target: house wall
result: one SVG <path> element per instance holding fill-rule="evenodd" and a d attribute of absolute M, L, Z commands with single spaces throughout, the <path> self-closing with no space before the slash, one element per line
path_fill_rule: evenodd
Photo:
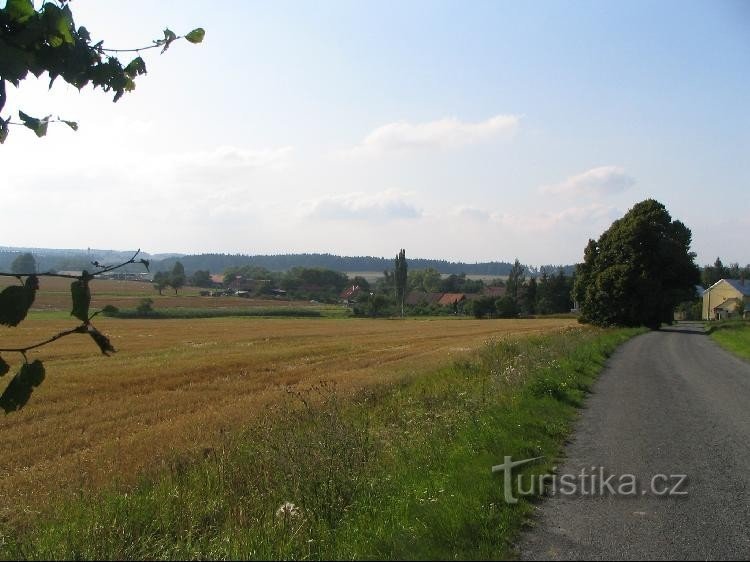
<path fill-rule="evenodd" d="M 718 306 L 726 300 L 730 298 L 742 298 L 742 294 L 729 284 L 722 280 L 704 292 L 703 299 L 703 307 L 702 318 L 705 320 L 716 320 L 715 315 L 712 309 Z"/>

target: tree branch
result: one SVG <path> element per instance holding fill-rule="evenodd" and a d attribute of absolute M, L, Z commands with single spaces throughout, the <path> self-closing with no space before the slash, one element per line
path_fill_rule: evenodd
<path fill-rule="evenodd" d="M 88 321 L 83 323 L 75 328 L 61 332 L 44 341 L 24 347 L 18 348 L 0 348 L 0 352 L 6 353 L 16 352 L 14 353 L 19 353 L 25 356 L 26 352 L 53 342 L 63 337 L 77 333 L 86 333 L 88 329 Z"/>

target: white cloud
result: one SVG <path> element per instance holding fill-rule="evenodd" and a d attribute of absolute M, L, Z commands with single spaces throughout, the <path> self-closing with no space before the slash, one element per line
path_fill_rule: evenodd
<path fill-rule="evenodd" d="M 392 190 L 388 190 L 372 194 L 357 192 L 339 195 L 331 195 L 303 202 L 301 206 L 301 214 L 306 217 L 333 220 L 355 220 L 384 221 L 400 219 L 412 219 L 421 217 L 423 212 L 408 200 L 409 194 Z"/>
<path fill-rule="evenodd" d="M 545 194 L 562 195 L 609 195 L 622 192 L 635 184 L 635 179 L 626 173 L 622 167 L 616 166 L 601 166 L 568 178 L 564 181 L 556 184 L 541 186 L 540 191 Z"/>
<path fill-rule="evenodd" d="M 455 214 L 460 218 L 472 223 L 490 223 L 509 230 L 535 233 L 548 232 L 560 228 L 607 224 L 622 214 L 615 207 L 598 203 L 593 203 L 588 205 L 570 207 L 557 211 L 547 212 L 517 213 L 504 213 L 487 211 L 473 207 L 462 207 Z"/>
<path fill-rule="evenodd" d="M 507 138 L 513 136 L 519 127 L 520 117 L 513 115 L 497 115 L 484 121 L 475 123 L 463 122 L 455 118 L 448 118 L 416 124 L 403 121 L 391 123 L 378 127 L 368 134 L 362 142 L 350 152 L 357 153 L 375 153 L 394 152 L 418 149 L 451 149 L 502 137 Z"/>

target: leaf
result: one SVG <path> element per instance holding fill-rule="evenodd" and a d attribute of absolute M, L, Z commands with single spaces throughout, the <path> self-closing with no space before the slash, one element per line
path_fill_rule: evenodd
<path fill-rule="evenodd" d="M 0 407 L 4 410 L 6 414 L 21 409 L 28 401 L 32 393 L 34 388 L 39 386 L 43 381 L 45 377 L 45 369 L 40 359 L 33 362 L 24 364 L 8 385 L 3 393 L 0 397 Z"/>
<path fill-rule="evenodd" d="M 11 21 L 16 22 L 23 23 L 35 14 L 35 11 L 32 0 L 7 0 L 5 10 Z"/>
<path fill-rule="evenodd" d="M 43 15 L 47 30 L 47 41 L 52 47 L 56 48 L 64 44 L 74 44 L 74 39 L 72 33 L 73 26 L 72 17 L 69 7 L 65 6 L 63 9 L 52 3 L 45 3 Z"/>
<path fill-rule="evenodd" d="M 46 135 L 50 116 L 40 119 L 32 117 L 19 110 L 19 116 L 25 126 L 34 131 L 37 136 L 41 138 Z"/>
<path fill-rule="evenodd" d="M 79 319 L 83 322 L 87 322 L 89 317 L 89 310 L 91 299 L 91 295 L 86 272 L 84 272 L 84 278 L 71 282 L 71 294 L 73 306 L 71 313 L 71 315 Z"/>
<path fill-rule="evenodd" d="M 196 28 L 185 35 L 185 39 L 191 43 L 196 44 L 201 43 L 205 36 L 205 30 L 202 28 Z"/>
<path fill-rule="evenodd" d="M 5 360 L 0 357 L 0 377 L 1 377 L 8 373 L 10 369 L 9 365 Z"/>
<path fill-rule="evenodd" d="M 29 275 L 23 285 L 16 285 L 8 287 L 0 293 L 0 324 L 8 326 L 17 326 L 26 316 L 30 307 L 34 301 L 36 293 L 39 287 L 38 277 L 34 275 Z"/>
<path fill-rule="evenodd" d="M 67 125 L 76 132 L 78 130 L 78 126 L 77 122 L 60 119 L 60 121 L 61 121 Z"/>
<path fill-rule="evenodd" d="M 108 337 L 103 334 L 96 329 L 92 326 L 89 326 L 88 331 L 89 334 L 101 350 L 102 354 L 107 355 L 110 353 L 115 353 L 116 351 L 112 345 Z"/>
<path fill-rule="evenodd" d="M 8 121 L 6 121 L 1 118 L 0 119 L 0 144 L 3 144 L 7 138 L 9 131 L 8 125 Z"/>
<path fill-rule="evenodd" d="M 146 259 L 142 259 L 141 258 L 140 263 L 144 265 L 147 271 L 149 271 L 150 261 Z"/>
<path fill-rule="evenodd" d="M 124 72 L 131 78 L 133 78 L 139 75 L 146 74 L 146 70 L 145 61 L 139 56 L 134 59 L 124 68 Z"/>
<path fill-rule="evenodd" d="M 161 52 L 163 54 L 169 47 L 173 41 L 177 39 L 176 34 L 167 28 L 164 31 L 164 39 L 159 41 L 158 44 L 163 44 L 163 48 Z"/>

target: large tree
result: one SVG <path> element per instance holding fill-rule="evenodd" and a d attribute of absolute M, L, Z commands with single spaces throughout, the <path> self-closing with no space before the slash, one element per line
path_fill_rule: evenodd
<path fill-rule="evenodd" d="M 22 254 L 15 258 L 11 265 L 11 273 L 21 274 L 36 273 L 37 264 L 35 259 L 32 254 L 27 252 Z"/>
<path fill-rule="evenodd" d="M 636 204 L 623 218 L 615 221 L 601 236 L 598 241 L 590 240 L 585 250 L 584 263 L 578 265 L 573 292 L 581 310 L 581 321 L 600 325 L 646 326 L 657 330 L 662 323 L 671 323 L 675 306 L 693 296 L 695 286 L 700 280 L 700 272 L 694 261 L 696 254 L 690 251 L 691 232 L 680 220 L 673 220 L 663 204 L 652 198 Z"/>

